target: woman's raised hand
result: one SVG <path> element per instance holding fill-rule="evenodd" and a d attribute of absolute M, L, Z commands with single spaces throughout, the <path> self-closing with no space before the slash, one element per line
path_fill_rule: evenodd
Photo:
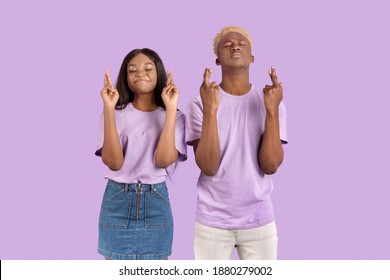
<path fill-rule="evenodd" d="M 104 78 L 104 86 L 102 90 L 101 89 L 101 94 L 103 101 L 105 109 L 115 109 L 116 104 L 119 98 L 119 94 L 117 90 L 117 89 L 112 86 L 112 83 L 108 70 L 106 70 Z"/>
<path fill-rule="evenodd" d="M 166 109 L 172 108 L 176 110 L 177 108 L 178 99 L 180 91 L 179 90 L 175 85 L 173 81 L 173 76 L 172 72 L 168 70 L 167 74 L 168 76 L 167 80 L 166 85 L 163 89 L 162 94 L 162 99 L 165 105 Z"/>

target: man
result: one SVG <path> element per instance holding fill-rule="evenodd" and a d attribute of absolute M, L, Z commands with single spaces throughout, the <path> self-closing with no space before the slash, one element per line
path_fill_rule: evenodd
<path fill-rule="evenodd" d="M 277 259 L 277 236 L 272 203 L 270 197 L 273 186 L 270 174 L 275 173 L 282 162 L 284 154 L 282 144 L 287 142 L 285 106 L 282 101 L 283 87 L 278 81 L 274 67 L 268 72 L 273 85 L 266 85 L 262 91 L 250 83 L 249 74 L 250 64 L 254 62 L 252 51 L 252 40 L 246 31 L 236 26 L 229 26 L 222 29 L 214 39 L 214 51 L 217 57 L 215 62 L 222 69 L 222 82 L 218 85 L 214 82 L 210 83 L 211 69 L 205 69 L 203 82 L 200 88 L 200 97 L 195 97 L 187 106 L 187 116 L 186 141 L 188 145 L 193 145 L 196 162 L 201 171 L 198 182 L 197 220 L 195 226 L 195 239 L 194 243 L 195 259 L 230 259 L 235 246 L 240 259 Z"/>

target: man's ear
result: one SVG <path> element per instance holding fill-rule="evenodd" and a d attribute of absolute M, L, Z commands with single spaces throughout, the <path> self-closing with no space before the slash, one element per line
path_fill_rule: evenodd
<path fill-rule="evenodd" d="M 251 63 L 254 63 L 255 59 L 255 58 L 252 54 L 251 56 Z"/>
<path fill-rule="evenodd" d="M 217 57 L 215 61 L 216 65 L 220 65 L 220 62 L 218 58 Z"/>

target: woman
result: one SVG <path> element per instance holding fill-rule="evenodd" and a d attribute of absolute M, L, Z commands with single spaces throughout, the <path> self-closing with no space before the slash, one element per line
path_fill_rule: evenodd
<path fill-rule="evenodd" d="M 115 89 L 107 70 L 104 79 L 104 86 L 101 92 L 104 106 L 99 144 L 95 154 L 102 157 L 103 163 L 109 167 L 110 171 L 106 177 L 108 181 L 101 208 L 99 223 L 99 237 L 98 252 L 107 259 L 166 259 L 171 253 L 173 234 L 173 219 L 165 179 L 172 173 L 177 161 L 183 161 L 187 159 L 184 135 L 185 127 L 185 115 L 177 110 L 177 105 L 179 90 L 173 82 L 172 73 L 166 74 L 164 66 L 158 54 L 152 50 L 146 48 L 132 50 L 123 60 Z"/>

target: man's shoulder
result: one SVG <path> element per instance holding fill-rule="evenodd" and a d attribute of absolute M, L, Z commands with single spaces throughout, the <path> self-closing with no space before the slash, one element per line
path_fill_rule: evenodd
<path fill-rule="evenodd" d="M 185 118 L 185 113 L 180 110 L 177 110 L 176 117 L 176 119 L 180 119 Z"/>
<path fill-rule="evenodd" d="M 190 110 L 198 109 L 202 109 L 202 101 L 200 96 L 195 96 L 188 102 L 187 107 L 187 111 Z"/>
<path fill-rule="evenodd" d="M 250 91 L 255 94 L 258 94 L 258 96 L 261 92 L 262 94 L 262 89 L 261 89 L 255 85 L 253 84 L 251 84 L 252 86 Z"/>

